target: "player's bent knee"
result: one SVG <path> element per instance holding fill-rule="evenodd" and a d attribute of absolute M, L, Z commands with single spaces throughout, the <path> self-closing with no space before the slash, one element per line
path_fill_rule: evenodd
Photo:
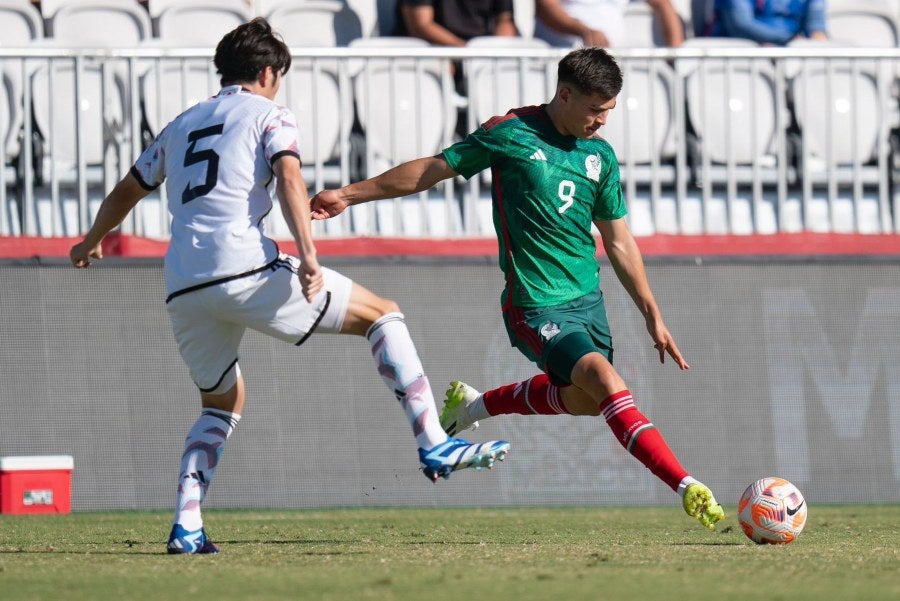
<path fill-rule="evenodd" d="M 384 298 L 380 298 L 379 310 L 381 311 L 380 317 L 392 313 L 402 313 L 400 308 L 398 304 L 393 300 Z"/>

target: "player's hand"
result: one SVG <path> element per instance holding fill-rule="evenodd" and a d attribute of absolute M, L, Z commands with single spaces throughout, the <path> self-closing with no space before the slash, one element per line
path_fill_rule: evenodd
<path fill-rule="evenodd" d="M 324 287 L 324 277 L 316 257 L 312 256 L 301 257 L 301 265 L 298 274 L 304 296 L 310 304 L 313 299 Z"/>
<path fill-rule="evenodd" d="M 343 212 L 349 205 L 339 190 L 325 190 L 316 194 L 310 199 L 311 215 L 313 220 L 321 220 L 336 216 Z"/>
<path fill-rule="evenodd" d="M 74 267 L 79 268 L 85 268 L 89 266 L 92 258 L 103 259 L 101 244 L 98 244 L 94 247 L 89 247 L 84 240 L 72 247 L 70 251 L 70 259 Z"/>
<path fill-rule="evenodd" d="M 672 336 L 665 325 L 661 320 L 655 320 L 648 317 L 647 324 L 648 329 L 654 341 L 654 348 L 658 350 L 660 363 L 665 363 L 666 353 L 673 359 L 681 370 L 685 370 L 690 369 L 690 366 L 683 357 Z"/>
<path fill-rule="evenodd" d="M 609 39 L 604 33 L 598 30 L 588 29 L 581 35 L 584 47 L 598 47 L 607 48 L 611 46 Z"/>

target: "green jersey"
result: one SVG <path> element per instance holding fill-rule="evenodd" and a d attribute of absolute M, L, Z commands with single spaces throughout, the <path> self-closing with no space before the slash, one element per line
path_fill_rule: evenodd
<path fill-rule="evenodd" d="M 591 227 L 594 220 L 615 220 L 627 214 L 620 181 L 618 161 L 610 144 L 600 138 L 581 139 L 559 133 L 543 106 L 512 109 L 506 116 L 494 117 L 464 139 L 444 150 L 443 155 L 451 167 L 467 179 L 490 166 L 492 175 L 493 220 L 500 247 L 499 263 L 506 279 L 502 306 L 537 307 L 564 304 L 599 288 L 599 271 L 595 256 L 597 251 Z"/>

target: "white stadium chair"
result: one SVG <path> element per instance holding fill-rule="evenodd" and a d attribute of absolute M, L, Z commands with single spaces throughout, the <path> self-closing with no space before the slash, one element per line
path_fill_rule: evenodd
<path fill-rule="evenodd" d="M 43 14 L 48 26 L 47 35 L 55 40 L 72 46 L 93 47 L 135 47 L 142 41 L 152 36 L 151 22 L 146 10 L 135 2 L 123 2 L 119 0 L 55 0 L 51 3 L 46 1 L 42 3 Z"/>
<path fill-rule="evenodd" d="M 218 76 L 210 61 L 201 59 L 163 59 L 153 62 L 145 68 L 139 83 L 143 108 L 143 116 L 152 136 L 158 135 L 162 128 L 182 112 L 197 103 L 217 93 L 220 88 Z M 150 43 L 151 47 L 159 45 Z"/>
<path fill-rule="evenodd" d="M 532 38 L 534 33 L 535 9 L 535 0 L 513 0 L 513 16 L 515 24 L 520 36 L 527 39 Z"/>
<path fill-rule="evenodd" d="M 521 60 L 517 58 L 474 58 L 464 60 L 463 67 L 465 73 L 468 102 L 468 120 L 467 131 L 472 131 L 492 117 L 504 114 L 512 108 L 541 104 L 549 100 L 555 87 L 556 68 L 548 69 L 542 60 Z M 538 38 L 485 36 L 473 38 L 467 42 L 467 47 L 476 49 L 509 48 L 549 49 L 549 44 Z M 490 169 L 481 172 L 481 181 L 488 185 L 492 179 Z"/>
<path fill-rule="evenodd" d="M 448 61 L 438 59 L 414 61 L 405 59 L 374 58 L 365 60 L 354 77 L 354 88 L 358 114 L 362 125 L 366 131 L 368 148 L 382 161 L 395 164 L 439 151 L 452 135 L 456 121 L 456 108 L 449 101 L 452 84 Z M 350 44 L 354 48 L 403 44 L 410 46 L 421 45 L 396 38 L 358 39 Z"/>
<path fill-rule="evenodd" d="M 416 158 L 437 153 L 450 143 L 456 124 L 457 108 L 450 100 L 453 87 L 449 61 L 441 59 L 423 60 L 373 58 L 359 60 L 351 70 L 358 118 L 365 133 L 367 175 L 373 176 L 394 165 Z M 445 202 L 431 203 L 426 201 L 421 213 L 400 211 L 395 203 L 419 201 L 407 199 L 394 201 L 378 201 L 374 211 L 379 215 L 377 223 L 378 232 L 389 235 L 415 235 L 437 231 L 436 227 L 451 227 L 445 214 Z M 360 38 L 349 45 L 355 48 L 388 47 L 398 48 L 427 47 L 427 43 L 419 38 Z M 366 207 L 352 207 L 364 210 L 354 212 L 354 226 L 358 232 L 371 232 L 374 222 Z M 420 213 L 429 217 L 416 218 Z"/>
<path fill-rule="evenodd" d="M 380 35 L 380 30 L 379 26 L 377 0 L 346 0 L 349 5 L 357 15 L 361 23 L 362 37 L 372 37 Z"/>
<path fill-rule="evenodd" d="M 292 47 L 325 47 L 346 46 L 353 40 L 362 37 L 362 27 L 358 16 L 343 0 L 302 0 L 298 2 L 284 3 L 277 6 L 266 16 L 273 28 L 281 34 L 288 45 Z"/>
<path fill-rule="evenodd" d="M 896 100 L 891 97 L 891 80 L 893 75 L 889 64 L 873 60 L 850 61 L 846 59 L 814 58 L 788 60 L 785 69 L 794 101 L 794 114 L 802 133 L 803 149 L 802 158 L 806 165 L 806 175 L 814 180 L 825 180 L 831 170 L 839 180 L 848 181 L 856 169 L 864 179 L 874 183 L 879 176 L 877 167 L 866 167 L 878 159 L 880 153 L 887 150 L 887 137 L 891 128 L 900 125 Z M 789 45 L 794 48 L 827 47 L 841 47 L 842 42 L 816 42 L 797 40 Z"/>
<path fill-rule="evenodd" d="M 33 77 L 35 117 L 47 141 L 48 174 L 56 181 L 66 186 L 78 176 L 75 170 L 79 147 L 87 170 L 85 174 L 89 185 L 96 183 L 103 186 L 119 175 L 135 149 L 132 124 L 131 97 L 132 90 L 127 60 L 108 58 L 101 62 L 90 59 L 84 59 L 80 93 L 77 97 L 75 88 L 76 68 L 72 61 L 56 59 L 51 66 L 44 65 Z M 136 48 L 152 36 L 151 22 L 146 10 L 136 3 L 117 0 L 45 0 L 42 5 L 50 45 L 65 48 Z M 81 136 L 79 141 L 74 119 L 78 114 Z"/>
<path fill-rule="evenodd" d="M 771 62 L 766 59 L 732 58 L 708 58 L 682 58 L 675 61 L 676 70 L 685 80 L 687 113 L 698 139 L 697 158 L 708 161 L 713 168 L 709 173 L 710 177 L 717 180 L 726 177 L 720 166 L 750 166 L 775 167 L 779 130 L 783 131 L 787 124 L 781 122 L 787 114 L 785 103 L 777 94 L 775 73 Z M 754 48 L 758 45 L 750 40 L 726 38 L 693 38 L 685 41 L 685 47 L 707 47 Z M 752 176 L 745 168 L 736 175 L 739 181 Z M 775 176 L 774 169 L 770 169 L 768 175 Z"/>
<path fill-rule="evenodd" d="M 62 180 L 72 176 L 71 171 L 75 166 L 78 153 L 77 147 L 76 122 L 80 124 L 83 159 L 88 168 L 102 166 L 105 162 L 105 155 L 118 142 L 116 138 L 123 130 L 127 111 L 126 91 L 112 74 L 112 70 L 88 60 L 83 63 L 81 78 L 78 82 L 80 89 L 76 95 L 76 68 L 72 60 L 55 60 L 51 64 L 40 67 L 33 76 L 32 83 L 35 119 L 47 138 L 48 158 L 54 162 L 57 174 Z"/>
<path fill-rule="evenodd" d="M 352 96 L 348 83 L 341 84 L 339 71 L 332 62 L 301 58 L 294 60 L 283 81 L 276 100 L 291 109 L 298 122 L 300 146 L 300 155 L 303 165 L 305 179 L 317 189 L 327 186 L 342 185 L 347 174 L 342 174 L 340 168 L 341 149 L 348 149 L 350 129 L 354 119 Z"/>
<path fill-rule="evenodd" d="M 158 37 L 176 45 L 189 46 L 215 47 L 224 35 L 239 25 L 253 19 L 253 13 L 243 0 L 151 0 L 148 6 L 151 17 L 155 19 Z"/>
<path fill-rule="evenodd" d="M 360 32 L 356 37 L 371 37 L 379 34 L 376 0 L 334 0 L 353 12 L 359 22 Z M 319 0 L 256 0 L 254 4 L 255 14 L 268 18 L 276 11 L 317 2 Z M 284 29 L 276 28 L 287 38 L 290 33 L 295 38 L 303 32 L 289 32 Z"/>
<path fill-rule="evenodd" d="M 831 41 L 847 43 L 853 46 L 874 47 L 900 47 L 900 0 L 829 0 L 826 4 L 828 34 Z"/>
<path fill-rule="evenodd" d="M 0 86 L 3 90 L 5 100 L 0 115 L 4 118 L 0 125 L 0 142 L 3 146 L 6 162 L 19 154 L 18 134 L 21 128 L 23 115 L 21 100 L 23 92 L 22 59 L 0 59 Z M 27 48 L 35 41 L 44 37 L 44 30 L 41 15 L 29 0 L 0 0 L 0 48 Z"/>
<path fill-rule="evenodd" d="M 617 46 L 621 48 L 648 48 L 665 46 L 661 30 L 651 8 L 645 1 L 631 2 L 626 6 L 624 17 L 626 35 L 623 43 Z"/>
<path fill-rule="evenodd" d="M 630 176 L 642 181 L 648 181 L 647 167 L 656 164 L 655 178 L 664 183 L 673 183 L 675 178 L 674 167 L 670 163 L 675 154 L 675 97 L 676 75 L 666 62 L 635 59 L 619 61 L 624 75 L 623 88 L 618 96 L 616 109 L 612 111 L 606 124 L 601 131 L 601 135 L 610 142 L 615 150 L 623 169 L 623 180 Z"/>
<path fill-rule="evenodd" d="M 555 85 L 556 72 L 555 68 L 548 70 L 542 60 L 529 61 L 516 58 L 474 58 L 464 60 L 463 67 L 466 75 L 469 104 L 469 131 L 494 116 L 504 114 L 511 108 L 545 103 L 551 96 Z M 546 49 L 551 47 L 543 40 L 532 38 L 485 36 L 468 40 L 467 47 L 476 49 L 495 48 L 513 48 Z"/>
<path fill-rule="evenodd" d="M 29 0 L 0 0 L 0 47 L 10 47 L 27 46 L 29 41 L 43 37 L 43 26 L 41 14 Z"/>

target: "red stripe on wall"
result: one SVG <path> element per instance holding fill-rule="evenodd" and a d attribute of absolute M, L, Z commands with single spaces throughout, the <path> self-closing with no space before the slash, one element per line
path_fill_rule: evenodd
<path fill-rule="evenodd" d="M 636 238 L 645 257 L 736 256 L 795 256 L 814 255 L 829 256 L 852 255 L 900 255 L 900 235 L 825 234 L 799 233 L 793 234 L 750 235 L 710 235 L 698 236 L 676 235 L 659 235 Z M 319 239 L 316 244 L 321 257 L 335 257 L 421 256 L 426 257 L 496 257 L 500 249 L 495 238 L 437 239 L 360 237 L 341 239 Z M 77 242 L 77 238 L 0 237 L 0 258 L 67 257 L 71 246 Z M 138 237 L 112 234 L 103 243 L 105 257 L 163 257 L 168 242 Z M 279 241 L 279 247 L 285 252 L 296 253 L 296 245 L 291 241 Z"/>

